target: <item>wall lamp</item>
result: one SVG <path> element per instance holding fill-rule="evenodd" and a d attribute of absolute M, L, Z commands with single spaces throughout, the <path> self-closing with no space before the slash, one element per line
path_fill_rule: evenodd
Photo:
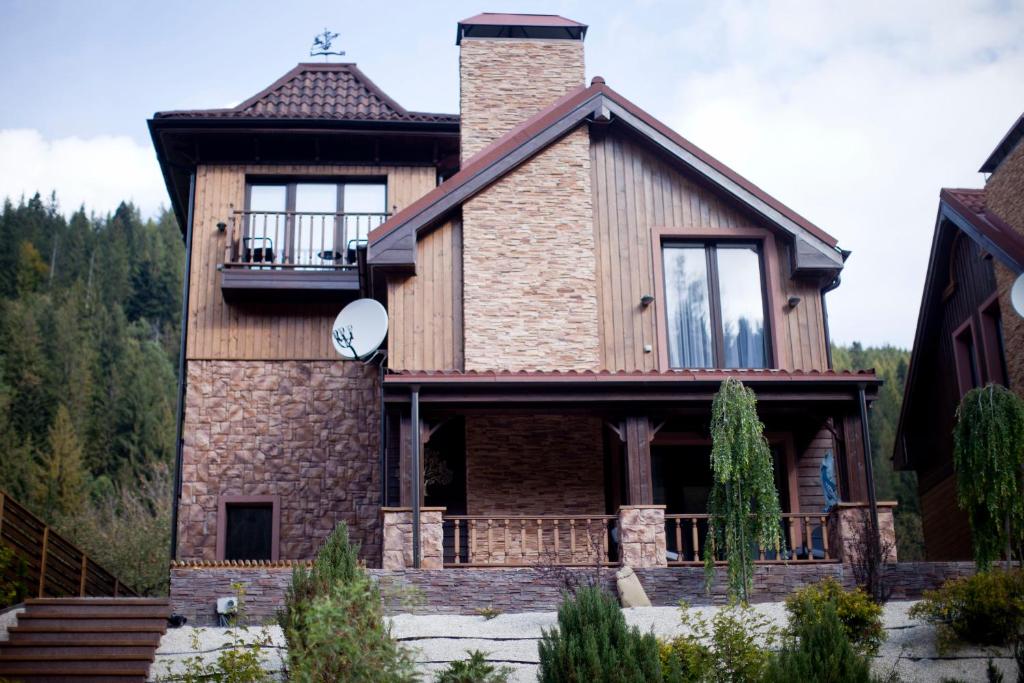
<path fill-rule="evenodd" d="M 787 303 L 789 308 L 792 309 L 796 307 L 800 303 L 801 299 L 799 296 L 789 296 Z"/>
<path fill-rule="evenodd" d="M 227 224 L 226 223 L 222 221 L 223 222 L 218 222 L 216 225 L 218 232 L 222 233 L 226 231 Z"/>
<path fill-rule="evenodd" d="M 641 306 L 645 308 L 651 305 L 655 300 L 654 296 L 646 294 L 641 297 L 640 302 Z"/>

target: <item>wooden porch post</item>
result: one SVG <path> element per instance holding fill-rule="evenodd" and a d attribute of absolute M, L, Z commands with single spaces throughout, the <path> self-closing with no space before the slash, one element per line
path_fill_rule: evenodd
<path fill-rule="evenodd" d="M 420 556 L 421 526 L 420 514 L 422 503 L 421 497 L 422 485 L 422 427 L 420 419 L 419 387 L 413 387 L 411 393 L 411 446 L 410 451 L 411 459 L 412 535 L 413 568 L 420 568 L 421 560 Z"/>
<path fill-rule="evenodd" d="M 653 435 L 648 417 L 627 417 L 624 422 L 621 438 L 625 442 L 627 471 L 627 496 L 629 505 L 653 505 L 653 483 L 652 476 L 650 443 Z"/>

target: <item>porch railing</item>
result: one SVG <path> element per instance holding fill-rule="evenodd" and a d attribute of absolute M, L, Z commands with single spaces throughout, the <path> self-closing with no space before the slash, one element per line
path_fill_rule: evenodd
<path fill-rule="evenodd" d="M 780 531 L 785 543 L 784 552 L 776 554 L 774 549 L 751 547 L 757 563 L 791 563 L 838 562 L 837 555 L 830 546 L 828 514 L 810 513 L 784 513 L 780 520 Z M 666 545 L 668 550 L 668 564 L 672 566 L 695 565 L 703 564 L 703 549 L 708 527 L 708 514 L 665 514 Z"/>
<path fill-rule="evenodd" d="M 366 243 L 370 231 L 385 222 L 390 214 L 386 213 L 323 213 L 284 211 L 234 211 L 225 227 L 227 233 L 223 267 L 234 268 L 328 270 L 346 270 L 356 268 L 356 248 Z"/>
<path fill-rule="evenodd" d="M 610 539 L 617 515 L 567 516 L 508 516 L 444 515 L 443 520 L 444 550 L 444 567 L 553 566 L 576 566 L 613 565 L 619 563 L 610 557 Z"/>

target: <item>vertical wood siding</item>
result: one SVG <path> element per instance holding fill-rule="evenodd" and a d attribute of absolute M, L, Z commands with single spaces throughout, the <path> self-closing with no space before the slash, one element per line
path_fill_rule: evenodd
<path fill-rule="evenodd" d="M 189 322 L 186 352 L 188 359 L 240 359 L 263 360 L 296 359 L 332 359 L 336 355 L 330 342 L 329 331 L 337 312 L 336 308 L 296 302 L 285 305 L 228 305 L 223 300 L 217 266 L 224 258 L 225 236 L 217 230 L 216 223 L 229 220 L 232 210 L 243 210 L 245 203 L 246 175 L 299 175 L 313 177 L 356 176 L 386 176 L 388 211 L 401 209 L 434 187 L 436 183 L 436 170 L 432 167 L 345 166 L 327 165 L 206 165 L 198 167 L 196 184 L 189 308 Z"/>
<path fill-rule="evenodd" d="M 642 295 L 657 293 L 652 231 L 656 227 L 718 230 L 726 238 L 731 230 L 758 226 L 727 201 L 700 186 L 633 141 L 612 135 L 592 140 L 591 157 L 593 180 L 601 362 L 603 369 L 642 370 L 659 369 L 659 345 L 656 315 L 664 315 L 661 301 L 644 309 L 639 303 Z M 777 259 L 781 282 L 776 283 L 775 300 L 778 328 L 777 348 L 780 366 L 785 369 L 824 369 L 827 365 L 819 290 L 814 284 L 791 280 L 784 238 L 778 238 L 776 253 L 766 253 L 764 258 Z M 785 305 L 790 295 L 801 296 L 801 304 L 791 311 Z M 653 351 L 643 352 L 648 343 Z"/>
<path fill-rule="evenodd" d="M 392 276 L 388 286 L 389 330 L 389 367 L 398 370 L 448 369 L 463 370 L 461 313 L 462 309 L 461 265 L 462 261 L 461 224 L 456 220 L 452 220 L 420 238 L 417 244 L 417 276 Z"/>

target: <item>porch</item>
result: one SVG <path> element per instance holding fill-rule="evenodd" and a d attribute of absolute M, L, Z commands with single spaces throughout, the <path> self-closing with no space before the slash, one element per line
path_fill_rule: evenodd
<path fill-rule="evenodd" d="M 701 372 L 669 373 L 405 373 L 386 376 L 387 435 L 383 466 L 386 473 L 383 568 L 580 567 L 618 566 L 651 567 L 702 565 L 707 523 L 707 498 L 711 489 L 709 420 L 711 400 L 724 375 L 737 374 L 758 393 L 760 410 L 773 455 L 782 515 L 779 522 L 784 549 L 751 548 L 756 563 L 837 563 L 850 553 L 852 527 L 839 518 L 868 511 L 859 406 L 861 394 L 866 404 L 878 384 L 873 375 L 768 371 Z M 845 506 L 826 513 L 820 470 L 829 459 Z M 882 505 L 879 516 L 891 516 L 891 506 Z"/>

